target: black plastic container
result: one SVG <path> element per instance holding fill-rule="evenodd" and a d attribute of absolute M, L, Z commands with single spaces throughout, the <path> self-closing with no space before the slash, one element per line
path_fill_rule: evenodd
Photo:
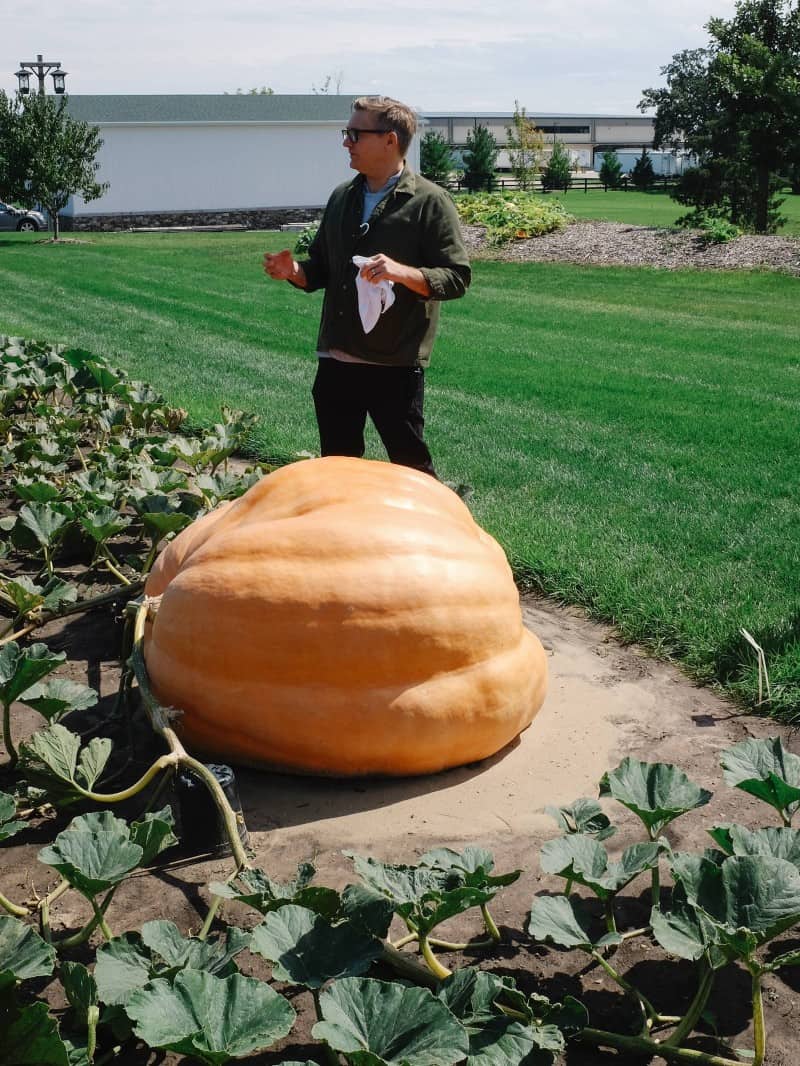
<path fill-rule="evenodd" d="M 228 854 L 232 851 L 223 819 L 214 801 L 207 785 L 200 776 L 190 769 L 182 768 L 176 776 L 179 822 L 179 836 L 184 850 L 192 854 L 211 853 L 217 855 Z M 224 764 L 206 764 L 206 769 L 210 771 L 221 787 L 236 817 L 240 841 L 246 848 L 249 838 L 241 807 L 235 776 L 231 767 Z"/>

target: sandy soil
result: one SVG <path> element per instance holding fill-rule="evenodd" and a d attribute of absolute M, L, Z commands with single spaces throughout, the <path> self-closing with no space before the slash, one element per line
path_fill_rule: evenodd
<path fill-rule="evenodd" d="M 256 862 L 277 879 L 289 879 L 299 861 L 314 860 L 320 883 L 340 888 L 353 879 L 351 867 L 340 851 L 351 848 L 392 861 L 412 861 L 430 846 L 478 842 L 493 849 L 499 870 L 523 868 L 522 878 L 498 897 L 493 912 L 508 941 L 488 958 L 479 955 L 468 961 L 516 976 L 522 986 L 559 998 L 568 993 L 582 995 L 596 1024 L 625 1027 L 631 1020 L 623 997 L 598 970 L 586 971 L 583 954 L 533 949 L 524 931 L 532 898 L 537 892 L 558 890 L 558 880 L 540 875 L 537 848 L 557 830 L 542 808 L 597 794 L 598 778 L 628 754 L 644 759 L 676 762 L 694 780 L 716 793 L 709 807 L 678 820 L 668 834 L 676 847 L 704 847 L 710 843 L 703 827 L 737 819 L 751 826 L 775 823 L 766 807 L 723 786 L 719 753 L 744 737 L 782 734 L 791 750 L 800 750 L 796 737 L 766 720 L 746 716 L 708 690 L 694 686 L 674 667 L 653 660 L 638 648 L 620 646 L 611 630 L 588 620 L 579 612 L 529 598 L 523 605 L 525 622 L 540 636 L 548 652 L 551 686 L 542 711 L 517 742 L 491 760 L 428 777 L 406 780 L 332 781 L 237 769 L 237 784 Z M 170 917 L 185 931 L 198 930 L 208 906 L 207 882 L 226 878 L 231 866 L 225 857 L 168 853 L 161 869 L 129 879 L 116 897 L 108 919 L 115 932 L 133 929 L 152 917 Z M 100 687 L 106 707 L 116 687 L 118 630 L 97 614 L 78 618 L 40 634 L 54 649 L 67 648 L 72 676 Z M 664 1009 L 678 1009 L 694 993 L 688 965 L 673 962 L 667 987 L 658 949 L 641 937 L 622 948 L 616 959 Z M 766 1005 L 770 1043 L 769 1066 L 796 1066 L 800 985 L 796 970 L 767 980 Z M 0 889 L 16 901 L 52 888 L 50 871 L 35 859 L 39 849 L 60 825 L 44 825 L 24 844 L 3 849 Z M 750 1043 L 747 975 L 733 970 L 720 981 L 712 1003 L 718 1032 L 736 1047 Z M 292 1035 L 276 1050 L 247 1060 L 264 1066 L 316 1057 L 308 1036 L 313 1020 L 309 994 L 296 992 L 290 997 L 300 1016 Z M 82 901 L 70 893 L 53 909 L 54 932 L 75 928 L 89 916 Z M 566 1057 L 567 1066 L 626 1061 L 594 1050 L 575 1048 Z M 626 902 L 622 918 L 634 926 L 647 919 L 647 891 Z M 608 809 L 622 826 L 619 848 L 639 837 L 634 819 L 612 803 Z M 118 1060 L 122 1064 L 176 1063 L 178 1057 L 149 1055 L 141 1048 Z M 223 912 L 226 921 L 252 927 L 258 915 L 232 904 Z M 466 938 L 479 932 L 469 915 L 453 923 L 452 935 Z M 21 714 L 26 727 L 38 726 L 35 714 Z M 249 972 L 262 972 L 254 959 Z"/>

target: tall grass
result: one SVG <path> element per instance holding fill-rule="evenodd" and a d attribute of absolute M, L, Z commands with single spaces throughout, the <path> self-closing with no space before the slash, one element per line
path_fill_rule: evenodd
<path fill-rule="evenodd" d="M 476 518 L 503 543 L 521 579 L 616 624 L 621 634 L 680 660 L 695 677 L 727 686 L 753 702 L 757 688 L 756 656 L 739 631 L 745 627 L 765 649 L 773 692 L 772 710 L 788 717 L 800 713 L 800 556 L 797 500 L 800 320 L 797 278 L 763 272 L 700 272 L 480 262 L 468 297 L 446 307 L 428 382 L 428 435 L 441 477 L 472 483 Z M 196 423 L 212 420 L 222 400 L 263 416 L 252 446 L 264 455 L 288 456 L 318 446 L 309 394 L 320 299 L 263 278 L 261 252 L 286 244 L 283 235 L 249 234 L 96 235 L 82 245 L 46 246 L 12 236 L 0 242 L 0 332 L 62 340 L 102 352 L 188 409 Z M 369 455 L 382 455 L 373 434 Z"/>

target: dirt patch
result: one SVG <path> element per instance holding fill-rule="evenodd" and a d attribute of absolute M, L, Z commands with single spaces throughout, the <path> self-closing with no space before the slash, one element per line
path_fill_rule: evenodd
<path fill-rule="evenodd" d="M 593 1025 L 624 1028 L 634 1020 L 626 1001 L 599 969 L 587 969 L 585 955 L 534 948 L 524 931 L 534 894 L 559 889 L 557 880 L 542 875 L 537 859 L 540 845 L 557 831 L 544 806 L 595 795 L 600 775 L 626 755 L 676 763 L 700 784 L 715 791 L 709 807 L 677 821 L 667 834 L 676 848 L 702 848 L 710 843 L 703 826 L 736 820 L 753 827 L 770 822 L 768 808 L 723 785 L 719 753 L 744 738 L 782 734 L 789 749 L 800 751 L 796 736 L 766 720 L 746 716 L 709 690 L 695 686 L 669 664 L 659 663 L 635 647 L 621 647 L 610 628 L 588 621 L 579 610 L 562 609 L 532 598 L 522 604 L 526 623 L 544 640 L 550 667 L 550 692 L 534 724 L 511 747 L 486 762 L 414 780 L 333 781 L 238 769 L 236 776 L 255 861 L 275 878 L 288 880 L 300 861 L 312 859 L 318 870 L 317 882 L 340 888 L 354 878 L 342 848 L 353 848 L 391 861 L 412 861 L 431 846 L 479 843 L 493 850 L 499 871 L 523 867 L 522 878 L 498 897 L 493 911 L 507 941 L 488 956 L 466 956 L 471 963 L 513 976 L 526 991 L 581 995 L 590 1010 Z M 231 864 L 222 856 L 168 853 L 162 866 L 125 883 L 107 917 L 118 934 L 155 917 L 170 917 L 183 930 L 197 932 L 208 910 L 208 881 L 225 879 Z M 52 624 L 39 636 L 69 654 L 69 676 L 100 688 L 100 708 L 91 713 L 98 728 L 111 709 L 119 677 L 118 628 L 106 615 L 88 614 Z M 664 968 L 660 950 L 644 937 L 628 942 L 615 958 L 667 1014 L 687 1003 L 694 991 L 688 963 Z M 69 818 L 50 819 L 26 835 L 26 843 L 4 847 L 0 890 L 16 901 L 42 895 L 54 886 L 51 871 L 36 858 L 39 849 Z M 800 981 L 795 970 L 765 981 L 770 1066 L 794 1066 L 797 1060 Z M 710 1004 L 718 1033 L 734 1047 L 751 1046 L 749 980 L 743 970 L 729 969 L 718 983 Z M 300 1014 L 292 1034 L 275 1050 L 247 1060 L 266 1066 L 293 1059 L 319 1058 L 309 1034 L 314 1020 L 310 994 L 291 991 L 291 1001 Z M 53 931 L 76 929 L 89 915 L 74 893 L 61 900 L 52 911 Z M 622 920 L 634 926 L 646 921 L 649 910 L 647 892 L 627 898 Z M 565 1058 L 566 1066 L 629 1060 L 573 1046 Z M 125 743 L 137 763 L 145 764 L 153 744 L 139 725 Z M 139 1048 L 116 1060 L 121 1064 L 166 1064 L 182 1061 Z M 224 920 L 250 928 L 258 915 L 229 904 Z M 469 915 L 452 923 L 452 936 L 468 938 L 480 933 Z M 638 836 L 632 816 L 622 821 L 621 845 Z M 18 728 L 32 729 L 41 723 L 33 712 L 20 711 Z M 242 965 L 246 972 L 265 973 L 255 958 Z"/>
<path fill-rule="evenodd" d="M 465 240 L 472 257 L 507 261 L 568 262 L 586 265 L 623 265 L 669 269 L 689 268 L 706 269 L 749 269 L 766 268 L 800 275 L 800 238 L 775 235 L 744 235 L 722 244 L 709 243 L 700 231 L 634 226 L 623 223 L 588 220 L 578 220 L 561 231 L 497 246 L 487 243 L 484 227 L 463 225 Z"/>

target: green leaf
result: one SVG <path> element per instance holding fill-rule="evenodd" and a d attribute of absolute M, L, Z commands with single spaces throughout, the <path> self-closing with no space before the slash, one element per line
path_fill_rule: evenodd
<path fill-rule="evenodd" d="M 59 498 L 62 491 L 59 486 L 43 479 L 35 479 L 20 478 L 16 483 L 14 490 L 18 497 L 26 502 L 48 503 Z"/>
<path fill-rule="evenodd" d="M 456 971 L 439 986 L 436 995 L 459 1021 L 469 1029 L 477 1027 L 497 1018 L 501 1013 L 495 1002 L 500 995 L 507 990 L 506 981 L 494 974 L 469 967 L 465 967 Z"/>
<path fill-rule="evenodd" d="M 233 960 L 237 954 L 250 945 L 251 934 L 232 926 L 227 928 L 225 935 L 205 940 L 194 937 L 184 937 L 172 922 L 164 920 L 153 920 L 142 925 L 142 943 L 154 954 L 160 957 L 168 968 L 186 968 L 211 973 L 217 976 L 227 976 L 237 970 Z"/>
<path fill-rule="evenodd" d="M 39 642 L 23 649 L 14 640 L 0 647 L 0 699 L 6 706 L 16 700 L 40 680 L 66 659 L 66 653 L 51 653 L 47 645 Z"/>
<path fill-rule="evenodd" d="M 651 869 L 657 864 L 661 846 L 658 842 L 634 844 L 625 849 L 619 862 L 610 862 L 605 848 L 596 838 L 578 834 L 571 834 L 545 842 L 540 853 L 541 866 L 545 872 L 555 874 L 590 888 L 603 900 L 617 892 L 645 870 Z"/>
<path fill-rule="evenodd" d="M 57 869 L 70 884 L 90 900 L 119 882 L 140 863 L 144 849 L 131 841 L 128 825 L 106 810 L 79 816 L 73 819 L 68 828 L 57 836 L 53 844 L 39 851 L 39 860 Z"/>
<path fill-rule="evenodd" d="M 457 884 L 460 878 L 451 871 L 431 868 L 403 865 L 385 864 L 371 857 L 364 857 L 349 851 L 343 851 L 344 855 L 352 859 L 356 871 L 364 883 L 375 892 L 392 900 L 396 906 L 408 903 L 415 904 L 428 894 L 443 892 Z"/>
<path fill-rule="evenodd" d="M 118 534 L 130 524 L 130 519 L 122 515 L 114 509 L 109 507 L 101 507 L 96 510 L 86 512 L 79 516 L 80 525 L 96 543 L 101 544 Z"/>
<path fill-rule="evenodd" d="M 72 511 L 62 505 L 58 506 L 51 506 L 50 504 L 33 502 L 22 507 L 18 516 L 18 524 L 30 532 L 41 547 L 48 548 L 58 543 L 63 537 L 66 532 L 67 526 L 73 519 Z"/>
<path fill-rule="evenodd" d="M 21 576 L 15 579 L 0 579 L 0 590 L 13 604 L 19 614 L 24 615 L 39 608 L 44 602 L 44 588 L 38 585 L 31 579 L 25 576 Z"/>
<path fill-rule="evenodd" d="M 692 907 L 676 890 L 673 894 L 671 909 L 667 911 L 654 907 L 651 912 L 651 923 L 653 934 L 660 945 L 671 955 L 692 961 L 697 961 L 713 946 L 718 942 L 718 938 L 714 933 L 713 924 L 704 917 L 703 912 Z"/>
<path fill-rule="evenodd" d="M 781 739 L 776 737 L 762 740 L 749 739 L 724 752 L 721 758 L 726 783 L 757 797 L 790 817 L 800 808 L 800 757 L 785 751 Z"/>
<path fill-rule="evenodd" d="M 543 1066 L 554 1061 L 555 1056 L 563 1051 L 565 1044 L 563 1036 L 555 1026 L 535 1027 L 523 1025 L 509 1018 L 496 1018 L 469 1033 L 469 1052 L 465 1066 Z"/>
<path fill-rule="evenodd" d="M 49 721 L 56 721 L 65 714 L 77 710 L 84 710 L 95 705 L 98 700 L 97 692 L 89 687 L 66 678 L 57 678 L 38 683 L 27 690 L 21 698 L 21 702 L 34 709 Z"/>
<path fill-rule="evenodd" d="M 77 774 L 81 775 L 87 787 L 91 788 L 104 767 L 111 750 L 111 741 L 107 738 L 94 737 L 81 752 L 80 738 L 60 724 L 54 724 L 37 732 L 27 741 L 20 744 L 20 763 L 28 780 L 45 788 L 51 802 L 64 805 L 75 802 L 81 798 Z"/>
<path fill-rule="evenodd" d="M 151 976 L 152 962 L 150 953 L 143 945 L 139 934 L 129 933 L 102 944 L 97 951 L 94 975 L 101 1001 L 109 1005 L 124 1004 L 132 993 L 146 984 Z"/>
<path fill-rule="evenodd" d="M 434 849 L 424 854 L 419 861 L 419 865 L 439 869 L 459 875 L 465 886 L 485 890 L 494 889 L 514 883 L 521 876 L 522 870 L 515 870 L 503 875 L 491 876 L 494 865 L 494 859 L 490 851 L 481 847 L 469 846 L 461 853 L 448 848 Z"/>
<path fill-rule="evenodd" d="M 49 1015 L 47 1005 L 42 1002 L 37 1002 L 17 1012 L 6 1022 L 0 1043 L 0 1066 L 70 1066 L 66 1048 L 59 1035 L 55 1019 Z"/>
<path fill-rule="evenodd" d="M 130 829 L 130 838 L 133 843 L 141 847 L 143 853 L 139 865 L 143 867 L 150 865 L 159 853 L 178 843 L 178 838 L 173 834 L 174 818 L 171 807 L 167 806 L 159 811 L 146 813 L 141 820 L 132 822 Z"/>
<path fill-rule="evenodd" d="M 274 912 L 267 914 L 261 924 L 254 929 L 250 950 L 274 963 L 273 974 L 276 979 L 314 989 L 319 988 L 328 980 L 363 975 L 382 954 L 382 943 L 362 928 L 347 921 L 333 925 L 320 916 L 302 907 L 289 904 Z"/>
<path fill-rule="evenodd" d="M 152 1048 L 162 1048 L 193 1056 L 212 1066 L 267 1048 L 289 1033 L 296 1016 L 292 1007 L 266 984 L 236 973 L 221 979 L 208 973 L 186 970 L 178 974 L 172 986 L 165 980 L 156 980 L 129 997 L 125 1010 L 134 1023 L 136 1035 Z"/>
<path fill-rule="evenodd" d="M 77 774 L 83 781 L 87 790 L 92 790 L 97 780 L 100 776 L 110 756 L 114 743 L 108 738 L 94 737 L 80 752 L 77 768 Z"/>
<path fill-rule="evenodd" d="M 298 866 L 297 876 L 292 881 L 284 883 L 273 880 L 260 868 L 246 869 L 239 872 L 233 882 L 212 882 L 209 887 L 215 895 L 247 904 L 265 914 L 289 903 L 295 903 L 332 918 L 339 909 L 339 895 L 334 890 L 322 887 L 317 888 L 309 884 L 316 872 L 312 863 L 303 863 Z"/>
<path fill-rule="evenodd" d="M 800 871 L 800 830 L 787 827 L 770 827 L 751 831 L 740 825 L 732 825 L 725 831 L 730 844 L 730 852 L 737 855 L 763 855 L 783 859 L 790 862 Z M 716 834 L 721 827 L 710 831 L 715 840 L 720 841 Z"/>
<path fill-rule="evenodd" d="M 600 787 L 601 796 L 610 795 L 638 816 L 652 836 L 662 831 L 664 827 L 677 817 L 708 803 L 713 794 L 696 785 L 679 769 L 672 764 L 660 763 L 647 763 L 631 758 L 625 758 L 615 770 L 604 775 Z"/>
<path fill-rule="evenodd" d="M 468 1055 L 469 1045 L 467 1032 L 446 1007 L 426 989 L 356 977 L 342 979 L 320 994 L 319 1003 L 323 1020 L 313 1027 L 312 1036 L 324 1040 L 335 1050 L 346 1054 L 352 1062 L 376 1061 L 394 1066 L 452 1066 Z M 368 1052 L 373 1059 L 356 1059 L 352 1053 Z"/>
<path fill-rule="evenodd" d="M 16 819 L 16 802 L 13 796 L 0 791 L 0 842 L 4 840 L 9 839 L 26 826 L 25 821 Z"/>
<path fill-rule="evenodd" d="M 690 904 L 701 909 L 713 921 L 726 945 L 738 955 L 743 957 L 800 921 L 800 874 L 794 866 L 785 860 L 762 855 L 754 856 L 735 855 L 727 858 L 719 865 L 705 858 L 677 856 L 673 869 L 674 876 L 680 880 Z"/>
<path fill-rule="evenodd" d="M 34 930 L 17 919 L 7 915 L 0 915 L 0 973 L 11 973 L 17 981 L 26 980 L 37 977 L 49 976 L 53 972 L 55 961 L 55 952 L 52 946 L 46 943 Z"/>
<path fill-rule="evenodd" d="M 528 931 L 531 936 L 540 941 L 549 940 L 559 946 L 571 949 L 576 948 L 589 952 L 593 947 L 593 940 L 589 931 L 590 921 L 583 905 L 578 900 L 574 901 L 563 895 L 549 897 L 545 895 L 534 900 L 531 910 Z"/>
<path fill-rule="evenodd" d="M 94 978 L 85 966 L 76 962 L 65 961 L 61 964 L 60 971 L 61 981 L 67 998 L 77 1017 L 82 1028 L 87 1025 L 89 1008 L 98 1005 L 98 989 Z"/>
<path fill-rule="evenodd" d="M 550 806 L 545 806 L 545 813 L 553 817 L 561 829 L 567 833 L 578 833 L 589 836 L 593 836 L 600 841 L 608 838 L 616 833 L 616 827 L 614 827 L 598 802 L 592 799 L 582 797 L 575 800 L 572 804 L 560 807 Z"/>
<path fill-rule="evenodd" d="M 354 923 L 362 926 L 374 935 L 384 939 L 387 935 L 394 915 L 394 903 L 384 896 L 363 885 L 347 885 L 341 897 L 340 915 Z"/>

